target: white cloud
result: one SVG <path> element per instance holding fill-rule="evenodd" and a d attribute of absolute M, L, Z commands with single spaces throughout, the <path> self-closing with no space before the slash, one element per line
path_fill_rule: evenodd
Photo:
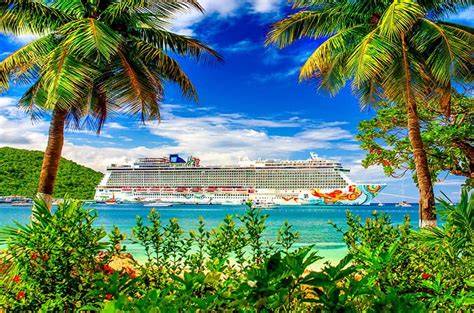
<path fill-rule="evenodd" d="M 240 10 L 245 10 L 256 13 L 268 13 L 277 11 L 283 1 L 281 0 L 200 0 L 199 2 L 205 10 L 204 15 L 196 10 L 192 10 L 181 14 L 174 19 L 173 22 L 172 29 L 177 32 L 186 35 L 193 35 L 193 25 L 201 21 L 208 16 L 213 15 L 220 17 L 226 17 L 234 15 Z"/>
<path fill-rule="evenodd" d="M 281 0 L 253 0 L 252 2 L 253 8 L 255 12 L 263 13 L 267 13 L 275 11 L 278 9 L 280 4 L 281 4 Z"/>
<path fill-rule="evenodd" d="M 13 35 L 9 36 L 9 40 L 12 42 L 23 45 L 28 43 L 39 38 L 39 36 L 34 34 L 24 34 L 20 35 Z"/>
<path fill-rule="evenodd" d="M 132 146 L 128 148 L 116 148 L 99 145 L 100 138 L 111 138 L 110 134 L 94 136 L 87 140 L 79 140 L 75 134 L 93 135 L 89 132 L 79 130 L 67 132 L 63 155 L 80 163 L 102 171 L 110 163 L 134 159 L 140 156 L 157 156 L 172 153 L 192 154 L 199 156 L 206 164 L 227 164 L 236 162 L 242 158 L 288 158 L 294 153 L 310 149 L 331 149 L 337 143 L 352 144 L 352 134 L 340 127 L 324 123 L 309 122 L 294 116 L 283 120 L 264 118 L 252 118 L 239 114 L 228 114 L 206 115 L 195 117 L 187 117 L 173 114 L 170 107 L 177 107 L 170 104 L 164 112 L 162 122 L 150 123 L 141 131 L 148 134 L 145 139 L 141 139 L 119 136 L 113 141 L 109 141 L 112 146 L 116 141 L 127 142 L 133 141 L 149 145 L 154 142 L 161 142 L 161 146 L 154 147 Z M 4 115 L 3 108 L 11 109 L 17 100 L 13 99 L 0 98 L 0 146 L 12 146 L 22 148 L 44 150 L 47 140 L 48 123 L 44 121 L 33 125 L 26 116 Z M 291 131 L 289 135 L 275 135 L 271 130 L 276 128 L 285 128 Z M 111 129 L 121 129 L 124 125 L 114 122 L 107 124 Z M 312 128 L 303 130 L 307 126 Z M 337 121 L 333 125 L 339 125 Z"/>
<path fill-rule="evenodd" d="M 448 20 L 454 21 L 456 22 L 463 23 L 469 26 L 474 26 L 474 6 L 469 6 L 469 7 L 455 14 L 448 17 Z"/>
<path fill-rule="evenodd" d="M 268 73 L 262 74 L 264 73 L 257 73 L 253 75 L 252 76 L 253 80 L 258 82 L 261 83 L 265 83 L 269 81 L 277 81 L 286 80 L 290 77 L 295 76 L 295 80 L 297 75 L 300 69 L 299 67 L 294 67 L 287 70 L 281 71 L 276 71 Z"/>
<path fill-rule="evenodd" d="M 381 167 L 362 168 L 363 152 L 357 153 L 358 149 L 351 132 L 344 128 L 346 121 L 319 122 L 302 119 L 295 116 L 283 120 L 264 118 L 252 118 L 239 114 L 223 114 L 188 117 L 175 114 L 170 107 L 182 110 L 183 106 L 169 105 L 161 123 L 152 123 L 142 128 L 141 134 L 145 137 L 134 137 L 118 136 L 113 140 L 100 140 L 111 136 L 109 134 L 98 136 L 84 137 L 79 141 L 71 132 L 67 132 L 63 152 L 64 157 L 103 172 L 110 163 L 128 163 L 139 157 L 150 156 L 161 156 L 173 153 L 199 156 L 204 164 L 233 164 L 242 159 L 275 158 L 282 159 L 291 158 L 297 153 L 310 150 L 317 151 L 324 157 L 341 161 L 344 166 L 351 169 L 351 178 L 358 183 L 388 183 L 387 187 L 377 199 L 381 201 L 392 202 L 402 199 L 416 200 L 417 190 L 409 173 L 402 179 L 386 177 Z M 44 150 L 47 142 L 48 123 L 44 121 L 32 124 L 26 115 L 5 114 L 5 109 L 11 110 L 16 104 L 16 98 L 0 97 L 0 146 L 9 146 L 27 149 Z M 437 190 L 451 191 L 457 189 L 462 180 L 458 178 L 437 183 Z M 273 133 L 274 128 L 286 128 L 285 135 Z M 129 148 L 115 147 L 119 143 L 128 143 Z M 326 157 L 337 151 L 339 157 Z M 84 132 L 86 136 L 91 134 Z"/>
<path fill-rule="evenodd" d="M 112 129 L 122 130 L 123 129 L 127 129 L 126 127 L 116 122 L 107 122 L 106 127 Z"/>
<path fill-rule="evenodd" d="M 0 52 L 0 59 L 6 58 L 6 57 L 12 53 L 13 52 L 7 51 L 3 52 Z"/>
<path fill-rule="evenodd" d="M 12 106 L 16 104 L 18 100 L 16 98 L 10 97 L 0 97 L 0 109 L 4 109 L 4 108 Z"/>
<path fill-rule="evenodd" d="M 223 48 L 219 49 L 220 50 L 225 52 L 236 53 L 242 52 L 255 50 L 256 49 L 263 44 L 258 44 L 253 42 L 249 40 L 242 40 Z"/>

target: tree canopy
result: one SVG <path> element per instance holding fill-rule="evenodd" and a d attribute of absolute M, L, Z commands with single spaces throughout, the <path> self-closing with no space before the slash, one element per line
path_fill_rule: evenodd
<path fill-rule="evenodd" d="M 191 9 L 203 10 L 196 0 L 103 0 L 99 1 L 63 0 L 46 1 L 24 0 L 1 0 L 0 5 L 0 32 L 9 35 L 33 34 L 39 37 L 0 61 L 0 91 L 8 89 L 12 82 L 30 87 L 20 100 L 20 105 L 36 117 L 44 110 L 57 109 L 67 111 L 70 126 L 91 128 L 99 131 L 110 113 L 127 113 L 140 116 L 143 121 L 160 118 L 160 104 L 164 95 L 164 83 L 168 81 L 178 84 L 184 96 L 197 100 L 197 93 L 191 81 L 174 57 L 183 56 L 199 59 L 203 56 L 220 59 L 217 53 L 196 39 L 169 31 L 172 20 L 178 13 Z"/>
<path fill-rule="evenodd" d="M 456 95 L 452 101 L 450 117 L 446 116 L 436 103 L 429 103 L 419 108 L 419 114 L 423 141 L 425 145 L 431 173 L 434 180 L 441 178 L 439 174 L 443 172 L 448 172 L 453 175 L 464 176 L 469 184 L 473 184 L 474 166 L 474 145 L 472 135 L 474 131 L 474 99 L 464 96 Z M 387 102 L 382 102 L 373 119 L 362 121 L 359 125 L 359 130 L 357 138 L 361 143 L 361 147 L 368 152 L 363 162 L 363 166 L 382 165 L 386 174 L 396 177 L 404 175 L 406 171 L 414 169 L 413 154 L 411 146 L 407 137 L 406 118 L 406 109 L 402 106 Z"/>
<path fill-rule="evenodd" d="M 32 197 L 36 194 L 38 179 L 41 167 L 43 157 L 43 153 L 39 151 L 34 151 L 5 147 L 0 148 L 0 196 L 18 195 Z M 60 162 L 57 182 L 54 194 L 55 198 L 63 198 L 67 193 L 71 198 L 82 199 L 93 199 L 95 188 L 102 178 L 103 174 L 69 160 L 62 158 Z"/>

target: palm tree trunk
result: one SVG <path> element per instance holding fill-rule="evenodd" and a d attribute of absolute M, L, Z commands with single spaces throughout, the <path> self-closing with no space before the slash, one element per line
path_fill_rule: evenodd
<path fill-rule="evenodd" d="M 408 135 L 413 151 L 420 200 L 419 201 L 419 227 L 436 226 L 435 202 L 432 182 L 430 173 L 429 171 L 428 162 L 421 135 L 419 119 L 417 111 L 417 104 L 411 89 L 411 76 L 407 54 L 407 47 L 405 38 L 402 34 L 402 53 L 405 76 L 406 99 Z"/>
<path fill-rule="evenodd" d="M 38 190 L 38 197 L 42 198 L 50 209 L 52 205 L 52 197 L 54 189 L 54 186 L 58 170 L 64 139 L 64 129 L 67 112 L 59 109 L 54 109 L 50 126 L 47 146 L 44 155 L 39 181 Z"/>

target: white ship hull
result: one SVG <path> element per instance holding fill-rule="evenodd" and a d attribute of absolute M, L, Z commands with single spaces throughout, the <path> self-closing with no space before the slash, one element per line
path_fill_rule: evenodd
<path fill-rule="evenodd" d="M 209 192 L 176 191 L 171 195 L 168 187 L 166 192 L 157 192 L 157 188 L 133 188 L 124 190 L 119 188 L 98 187 L 95 196 L 95 201 L 103 201 L 114 196 L 117 201 L 128 202 L 142 202 L 144 198 L 148 201 L 160 201 L 178 204 L 221 205 L 241 205 L 249 201 L 256 203 L 265 203 L 288 206 L 297 205 L 369 205 L 375 197 L 384 187 L 384 185 L 352 185 L 342 189 L 323 189 L 289 190 L 251 190 L 252 192 L 245 192 L 229 191 L 225 195 L 221 190 L 218 195 Z"/>
<path fill-rule="evenodd" d="M 95 201 L 114 199 L 121 202 L 151 202 L 155 201 L 186 204 L 201 204 L 240 205 L 252 200 L 255 204 L 276 205 L 368 205 L 385 186 L 381 185 L 355 184 L 344 174 L 350 171 L 342 167 L 339 162 L 322 159 L 313 154 L 309 160 L 276 160 L 256 161 L 250 164 L 226 166 L 201 166 L 199 159 L 190 157 L 187 162 L 177 155 L 171 155 L 167 158 L 141 158 L 132 165 L 110 165 L 103 180 L 96 189 Z"/>

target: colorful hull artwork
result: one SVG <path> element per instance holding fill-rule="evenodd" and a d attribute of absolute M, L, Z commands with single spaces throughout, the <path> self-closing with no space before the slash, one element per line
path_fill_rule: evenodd
<path fill-rule="evenodd" d="M 345 190 L 336 189 L 336 190 L 329 192 L 324 192 L 319 189 L 312 189 L 311 194 L 307 200 L 308 204 L 323 205 L 367 205 L 371 203 L 371 202 L 384 187 L 385 189 L 385 185 L 351 185 Z"/>
<path fill-rule="evenodd" d="M 259 205 L 281 205 L 285 206 L 300 205 L 368 205 L 385 186 L 355 183 L 348 176 L 350 169 L 344 168 L 340 162 L 321 158 L 312 152 L 307 160 L 260 160 L 225 166 L 201 166 L 198 158 L 189 157 L 187 162 L 177 154 L 169 155 L 169 158 L 140 158 L 132 164 L 111 164 L 107 169 L 105 176 L 96 189 L 95 200 L 104 201 L 113 197 L 121 202 L 134 201 L 152 202 L 156 201 L 191 204 L 243 204 L 250 200 Z"/>
<path fill-rule="evenodd" d="M 188 192 L 183 192 L 181 187 L 174 189 L 171 193 L 167 187 L 166 192 L 162 193 L 149 192 L 136 189 L 131 192 L 118 189 L 108 191 L 121 201 L 143 201 L 144 198 L 148 201 L 157 200 L 178 203 L 205 204 L 243 204 L 250 199 L 256 203 L 268 203 L 287 206 L 292 205 L 368 205 L 386 185 L 371 185 L 359 184 L 357 185 L 350 185 L 345 189 L 326 190 L 316 189 L 302 190 L 297 192 L 290 190 L 283 191 L 278 194 L 273 190 L 246 189 L 244 192 L 238 192 L 234 189 L 226 188 L 232 191 L 221 191 L 216 196 L 215 192 L 204 192 L 198 193 L 190 192 L 191 188 L 187 188 Z"/>

